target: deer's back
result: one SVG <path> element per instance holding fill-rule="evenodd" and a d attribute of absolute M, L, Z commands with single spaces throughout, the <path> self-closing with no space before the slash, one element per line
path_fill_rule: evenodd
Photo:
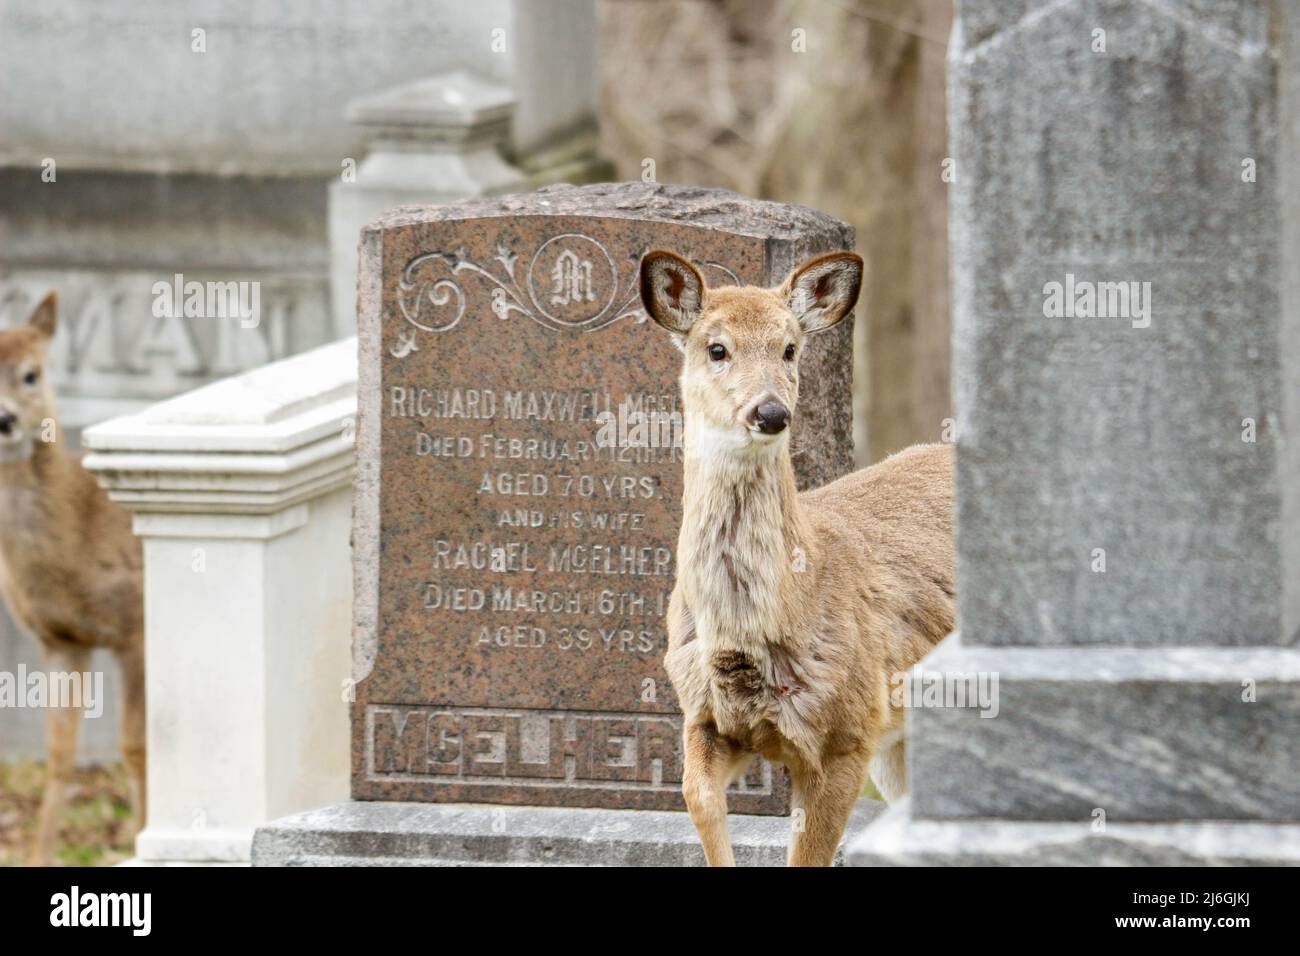
<path fill-rule="evenodd" d="M 902 629 L 915 635 L 919 643 L 903 656 L 912 656 L 941 639 L 954 627 L 955 551 L 953 528 L 953 457 L 951 445 L 915 445 L 871 466 L 801 495 L 801 500 L 830 545 L 853 552 L 830 559 L 830 565 L 856 577 L 854 590 L 866 589 L 874 611 L 904 625 Z"/>
<path fill-rule="evenodd" d="M 952 537 L 953 459 L 951 446 L 946 444 L 924 444 L 911 446 L 870 467 L 851 473 L 819 488 L 802 493 L 801 501 L 816 510 L 830 512 L 863 531 L 875 529 L 889 530 L 892 536 L 930 535 Z"/>

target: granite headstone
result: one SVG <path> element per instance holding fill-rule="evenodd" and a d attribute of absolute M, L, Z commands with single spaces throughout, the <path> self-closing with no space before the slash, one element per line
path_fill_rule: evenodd
<path fill-rule="evenodd" d="M 635 183 L 554 187 L 525 195 L 396 210 L 372 222 L 362 235 L 359 291 L 359 468 L 354 527 L 356 577 L 352 796 L 364 800 L 447 801 L 680 810 L 681 716 L 661 663 L 682 491 L 677 351 L 641 310 L 638 288 L 638 261 L 649 248 L 669 248 L 692 258 L 711 284 L 777 284 L 807 255 L 852 246 L 851 228 L 809 208 L 749 200 L 723 191 Z M 847 323 L 812 342 L 805 360 L 795 469 L 803 486 L 824 483 L 851 468 L 851 331 Z M 785 772 L 760 761 L 732 789 L 733 812 L 779 814 L 789 809 Z"/>

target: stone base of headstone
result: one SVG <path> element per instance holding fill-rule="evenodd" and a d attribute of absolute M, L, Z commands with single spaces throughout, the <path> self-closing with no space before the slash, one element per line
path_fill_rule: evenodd
<path fill-rule="evenodd" d="M 998 819 L 1123 823 L 1212 820 L 1300 824 L 1300 650 L 1274 647 L 1167 647 L 1156 650 L 1131 647 L 992 647 L 968 643 L 956 632 L 914 671 L 908 713 L 908 773 L 917 815 L 934 819 Z M 949 686 L 970 675 L 996 675 L 993 709 L 924 700 L 925 685 L 941 675 Z"/>
<path fill-rule="evenodd" d="M 910 798 L 905 798 L 852 838 L 845 846 L 846 864 L 852 866 L 1288 866 L 1300 865 L 1300 824 L 1210 821 L 1189 821 L 1166 823 L 1109 823 L 1102 832 L 1093 828 L 1090 822 L 1034 822 L 1000 819 L 919 819 L 914 816 Z"/>
<path fill-rule="evenodd" d="M 692 866 L 706 862 L 694 827 L 686 812 L 484 805 L 348 801 L 273 821 L 256 831 L 251 858 L 254 866 Z M 728 822 L 738 866 L 784 866 L 791 826 L 789 817 L 732 815 Z M 846 845 L 884 811 L 885 804 L 864 798 L 858 802 L 846 831 Z"/>
<path fill-rule="evenodd" d="M 169 861 L 147 860 L 136 856 L 114 865 L 118 867 L 129 868 L 199 868 L 219 867 L 224 868 L 246 868 L 251 865 L 247 860 L 241 861 L 220 862 L 206 861 L 197 862 L 189 861 Z"/>
<path fill-rule="evenodd" d="M 1287 648 L 1248 648 L 994 647 L 964 644 L 956 632 L 913 672 L 913 700 L 908 709 L 909 777 L 912 792 L 850 842 L 848 865 L 1300 865 L 1296 743 L 1300 738 L 1300 651 Z M 983 712 L 975 706 L 927 706 L 917 676 L 997 675 L 996 710 Z"/>

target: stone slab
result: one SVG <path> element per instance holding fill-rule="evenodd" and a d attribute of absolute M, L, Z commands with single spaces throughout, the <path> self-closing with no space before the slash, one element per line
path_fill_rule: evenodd
<path fill-rule="evenodd" d="M 692 823 L 684 812 L 377 802 L 347 802 L 273 821 L 255 832 L 252 854 L 253 866 L 489 866 L 496 865 L 523 866 L 703 866 L 705 859 Z M 733 815 L 728 819 L 738 866 L 784 866 L 791 827 L 787 817 Z M 881 802 L 862 799 L 853 812 L 847 834 L 859 833 L 885 809 Z"/>
<path fill-rule="evenodd" d="M 1300 825 L 1209 821 L 1166 823 L 1108 823 L 1103 833 L 1095 830 L 1086 822 L 1029 822 L 1005 820 L 934 821 L 914 818 L 908 797 L 891 806 L 847 843 L 844 852 L 848 866 L 1300 866 Z"/>
<path fill-rule="evenodd" d="M 118 504 L 142 513 L 281 515 L 286 509 L 349 483 L 353 474 L 356 403 L 356 339 L 345 339 L 200 388 L 134 413 L 86 428 L 82 440 L 91 453 L 83 461 Z M 135 532 L 144 535 L 148 514 L 135 515 Z"/>
<path fill-rule="evenodd" d="M 421 79 L 356 99 L 348 104 L 345 114 L 349 122 L 384 129 L 408 129 L 416 135 L 430 128 L 462 131 L 497 122 L 508 121 L 514 111 L 517 100 L 508 87 L 486 81 L 476 74 L 463 70 L 454 70 L 447 73 Z"/>
<path fill-rule="evenodd" d="M 1279 186 L 1290 154 L 1278 141 L 1279 62 L 1270 45 L 1270 5 L 1253 3 L 971 0 L 963 2 L 949 57 L 955 181 L 951 207 L 955 403 L 958 417 L 957 496 L 959 611 L 969 642 L 1003 645 L 1295 645 L 1295 597 L 1296 512 L 1283 512 L 1285 434 L 1296 431 L 1283 397 L 1300 389 L 1297 361 L 1282 350 L 1284 325 L 1295 331 L 1298 312 L 1282 309 L 1279 244 L 1295 198 Z"/>
<path fill-rule="evenodd" d="M 593 119 L 597 104 L 597 43 L 595 0 L 568 0 L 535 10 L 514 0 L 478 0 L 470 5 L 456 0 L 379 0 L 351 9 L 295 0 L 272 4 L 235 0 L 218 10 L 184 9 L 163 0 L 147 0 L 129 7 L 107 7 L 92 0 L 71 0 L 59 6 L 0 7 L 0 60 L 11 65 L 0 120 L 6 135 L 0 153 L 3 165 L 37 167 L 44 157 L 57 157 L 60 174 L 75 167 L 202 171 L 218 175 L 311 173 L 337 177 L 342 159 L 362 156 L 363 139 L 342 118 L 342 105 L 352 98 L 416 80 L 450 64 L 475 69 L 518 89 L 521 105 L 513 138 L 516 151 L 529 154 Z M 58 64 L 61 82 L 53 89 L 46 81 L 48 65 Z M 204 30 L 202 53 L 194 48 L 194 30 Z M 159 83 L 159 77 L 185 77 L 184 81 Z M 231 84 L 231 75 L 246 77 L 249 83 Z M 496 37 L 506 40 L 505 51 L 497 52 Z"/>
<path fill-rule="evenodd" d="M 852 246 L 850 227 L 808 208 L 749 200 L 724 191 L 632 183 L 545 189 L 532 194 L 396 211 L 373 222 L 362 236 L 360 283 L 359 473 L 355 511 L 356 626 L 354 630 L 353 791 L 354 798 L 681 809 L 680 719 L 661 660 L 667 644 L 663 616 L 672 585 L 674 548 L 680 517 L 681 449 L 672 430 L 647 446 L 601 440 L 604 413 L 620 422 L 625 401 L 671 416 L 677 409 L 679 354 L 640 309 L 637 268 L 645 250 L 662 246 L 692 257 L 712 284 L 778 284 L 806 255 Z M 804 359 L 803 443 L 795 449 L 795 469 L 804 485 L 823 483 L 851 468 L 851 330 L 845 324 L 813 340 Z M 738 813 L 782 813 L 789 804 L 784 772 L 758 761 L 730 796 Z"/>
<path fill-rule="evenodd" d="M 1088 823 L 1100 809 L 1111 822 L 1193 819 L 1252 820 L 1300 823 L 1300 650 L 1273 648 L 1026 648 L 991 647 L 964 644 L 964 633 L 951 636 L 913 672 L 914 688 L 938 684 L 937 677 L 975 675 L 995 691 L 991 707 L 940 706 L 936 695 L 928 705 L 917 692 L 908 708 L 909 771 L 915 814 L 925 818 L 1001 817 Z"/>

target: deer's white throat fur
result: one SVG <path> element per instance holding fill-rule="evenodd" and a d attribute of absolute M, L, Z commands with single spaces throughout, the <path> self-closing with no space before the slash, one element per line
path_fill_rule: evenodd
<path fill-rule="evenodd" d="M 789 430 L 770 440 L 752 440 L 738 429 L 723 430 L 688 415 L 685 435 L 684 512 L 679 541 L 679 573 L 701 646 L 704 651 L 737 650 L 765 663 L 774 644 L 788 645 L 794 638 L 786 613 L 798 604 L 794 595 L 805 583 L 800 576 L 811 573 L 811 556 L 806 553 L 809 540 L 800 512 L 789 450 Z"/>

